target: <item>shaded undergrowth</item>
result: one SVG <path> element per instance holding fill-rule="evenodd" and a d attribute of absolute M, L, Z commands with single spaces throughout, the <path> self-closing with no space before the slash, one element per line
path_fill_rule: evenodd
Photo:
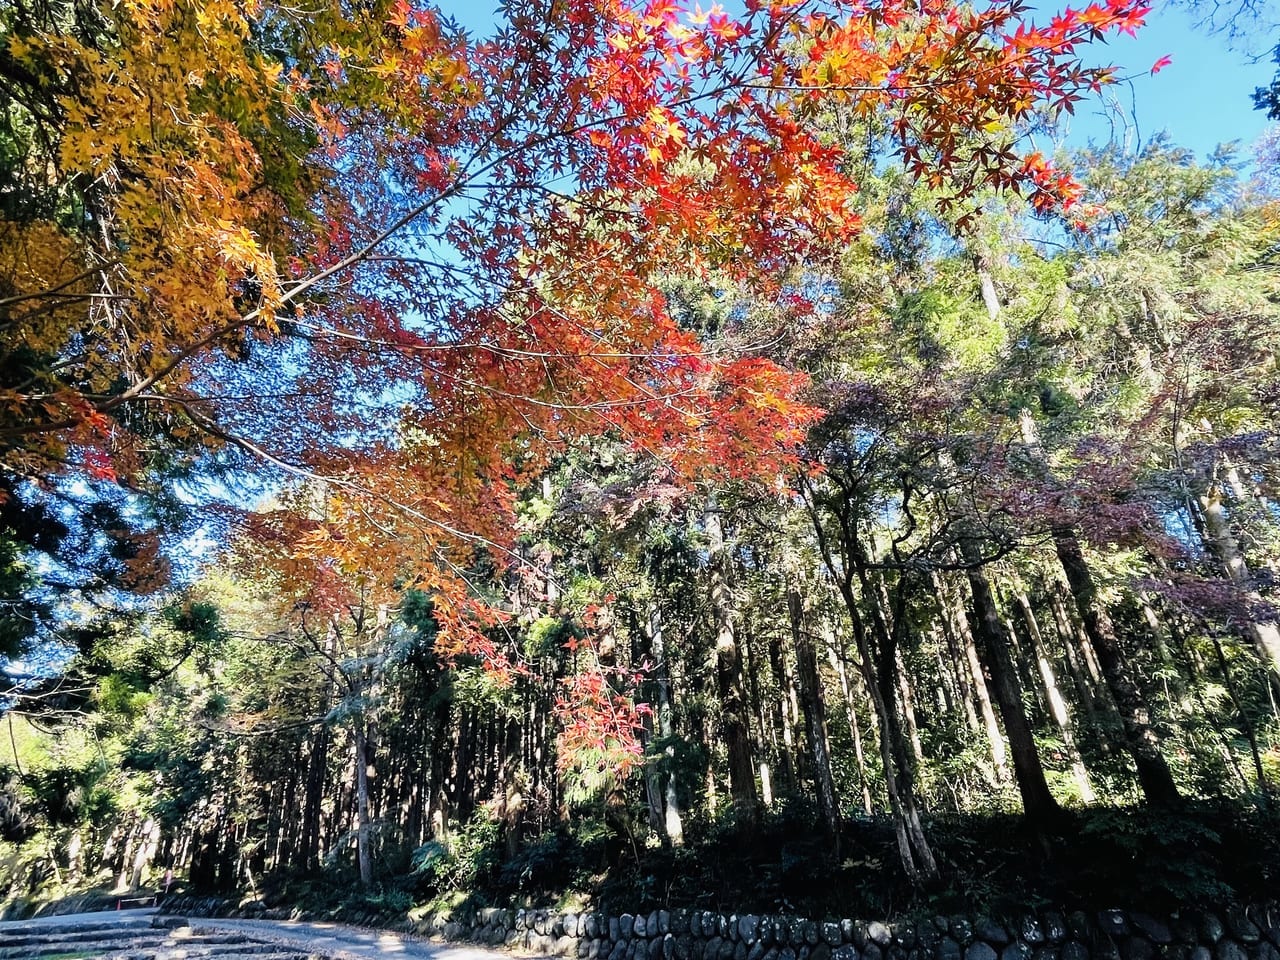
<path fill-rule="evenodd" d="M 320 912 L 359 908 L 401 919 L 411 907 L 558 906 L 610 913 L 680 907 L 730 912 L 789 913 L 813 917 L 889 918 L 940 913 L 978 913 L 1001 917 L 1044 906 L 1092 910 L 1114 907 L 1153 910 L 1266 898 L 1280 885 L 1280 815 L 1260 807 L 1197 801 L 1174 813 L 1137 808 L 1098 808 L 1071 812 L 1052 830 L 1035 833 L 1016 815 L 935 817 L 928 825 L 941 876 L 923 887 L 912 887 L 899 864 L 892 828 L 888 819 L 861 819 L 845 824 L 840 850 L 814 830 L 812 812 L 800 805 L 784 807 L 750 828 L 729 820 L 689 824 L 686 845 L 676 848 L 638 842 L 589 818 L 525 842 L 513 857 L 507 857 L 496 826 L 479 818 L 455 833 L 449 844 L 427 845 L 387 874 L 376 890 L 358 894 L 341 864 L 320 875 L 277 877 L 266 899 Z"/>

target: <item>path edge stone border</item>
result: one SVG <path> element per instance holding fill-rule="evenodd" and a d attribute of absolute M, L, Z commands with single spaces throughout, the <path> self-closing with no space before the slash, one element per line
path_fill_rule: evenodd
<path fill-rule="evenodd" d="M 676 909 L 612 915 L 549 909 L 487 907 L 439 914 L 417 907 L 403 921 L 388 923 L 385 914 L 357 909 L 311 914 L 254 900 L 240 901 L 186 895 L 169 898 L 160 905 L 161 912 L 194 916 L 339 921 L 367 927 L 384 927 L 438 941 L 478 944 L 574 960 L 1280 960 L 1280 901 L 1185 909 L 1160 914 L 1113 909 L 1094 912 L 1043 910 L 1008 918 L 961 915 L 892 922 L 846 918 L 818 920 L 790 915 L 725 914 L 708 911 Z"/>

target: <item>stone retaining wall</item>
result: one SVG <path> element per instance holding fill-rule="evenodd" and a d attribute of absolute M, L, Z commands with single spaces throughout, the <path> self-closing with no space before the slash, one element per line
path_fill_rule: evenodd
<path fill-rule="evenodd" d="M 987 919 L 956 917 L 890 924 L 847 920 L 821 922 L 792 916 L 722 915 L 704 911 L 664 910 L 610 917 L 594 913 L 562 913 L 539 910 L 479 909 L 472 918 L 424 916 L 411 922 L 411 930 L 429 936 L 507 946 L 532 953 L 588 960 L 1157 960 L 1280 960 L 1280 906 L 1184 911 L 1162 919 L 1145 913 L 1108 910 L 1094 914 L 1046 912 L 1006 924 Z"/>
<path fill-rule="evenodd" d="M 544 910 L 488 908 L 449 916 L 412 912 L 403 929 L 431 938 L 482 943 L 540 955 L 592 960 L 1280 960 L 1280 903 L 1185 911 L 1159 916 L 1115 909 L 1095 913 L 1042 911 L 1007 923 L 976 917 L 940 917 L 915 922 L 861 923 L 848 919 L 820 922 L 795 916 L 725 915 L 705 911 L 663 910 L 617 916 Z M 165 911 L 276 918 L 288 917 L 291 911 L 256 902 L 234 905 L 226 901 L 178 897 L 165 904 Z M 325 917 L 376 926 L 372 916 Z"/>

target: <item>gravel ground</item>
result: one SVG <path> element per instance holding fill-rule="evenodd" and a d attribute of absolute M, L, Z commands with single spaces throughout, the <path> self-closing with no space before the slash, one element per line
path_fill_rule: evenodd
<path fill-rule="evenodd" d="M 197 918 L 189 918 L 193 928 L 237 932 L 256 939 L 295 944 L 307 951 L 352 960 L 383 958 L 387 960 L 511 960 L 510 954 L 477 946 L 432 943 L 392 931 L 364 928 L 329 922 L 249 920 Z"/>
<path fill-rule="evenodd" d="M 486 948 L 452 944 L 438 944 L 390 931 L 358 927 L 330 922 L 251 920 L 189 917 L 193 931 L 212 931 L 242 934 L 253 939 L 283 944 L 309 954 L 321 954 L 341 960 L 511 960 L 510 954 Z M 153 908 L 57 916 L 0 923 L 0 928 L 7 932 L 23 930 L 51 930 L 61 926 L 88 922 L 101 923 L 125 922 L 149 917 L 157 912 Z"/>

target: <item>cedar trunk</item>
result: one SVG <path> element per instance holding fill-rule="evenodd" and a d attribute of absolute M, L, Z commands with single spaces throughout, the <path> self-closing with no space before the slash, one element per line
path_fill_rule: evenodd
<path fill-rule="evenodd" d="M 721 711 L 721 729 L 727 752 L 731 798 L 740 822 L 749 828 L 758 820 L 759 808 L 749 731 L 748 708 L 742 682 L 742 660 L 736 637 L 729 580 L 729 565 L 720 514 L 713 502 L 707 508 L 705 519 L 709 543 L 709 567 L 711 602 L 715 624 L 715 656 L 717 687 Z"/>
<path fill-rule="evenodd" d="M 798 684 L 805 721 L 806 737 L 813 763 L 812 771 L 819 812 L 824 831 L 833 844 L 838 859 L 840 843 L 840 815 L 831 768 L 825 710 L 818 674 L 816 655 L 811 638 L 804 628 L 803 600 L 794 579 L 788 585 L 787 598 L 789 618 L 796 659 Z"/>
<path fill-rule="evenodd" d="M 980 566 L 980 550 L 971 539 L 961 544 L 974 604 L 974 622 L 978 651 L 990 693 L 999 710 L 1009 741 L 1015 776 L 1027 819 L 1036 823 L 1050 822 L 1060 817 L 1061 809 L 1048 787 L 1039 754 L 1025 709 L 1019 676 L 1010 654 L 1010 642 L 1006 634 L 989 584 Z"/>
<path fill-rule="evenodd" d="M 1168 766 L 1160 750 L 1160 738 L 1151 722 L 1148 708 L 1130 672 L 1109 617 L 1097 594 L 1097 589 L 1077 538 L 1071 528 L 1058 528 L 1054 533 L 1056 550 L 1089 640 L 1098 658 L 1103 677 L 1121 717 L 1126 748 L 1134 759 L 1140 785 L 1147 800 L 1156 806 L 1177 806 L 1181 799 Z"/>

